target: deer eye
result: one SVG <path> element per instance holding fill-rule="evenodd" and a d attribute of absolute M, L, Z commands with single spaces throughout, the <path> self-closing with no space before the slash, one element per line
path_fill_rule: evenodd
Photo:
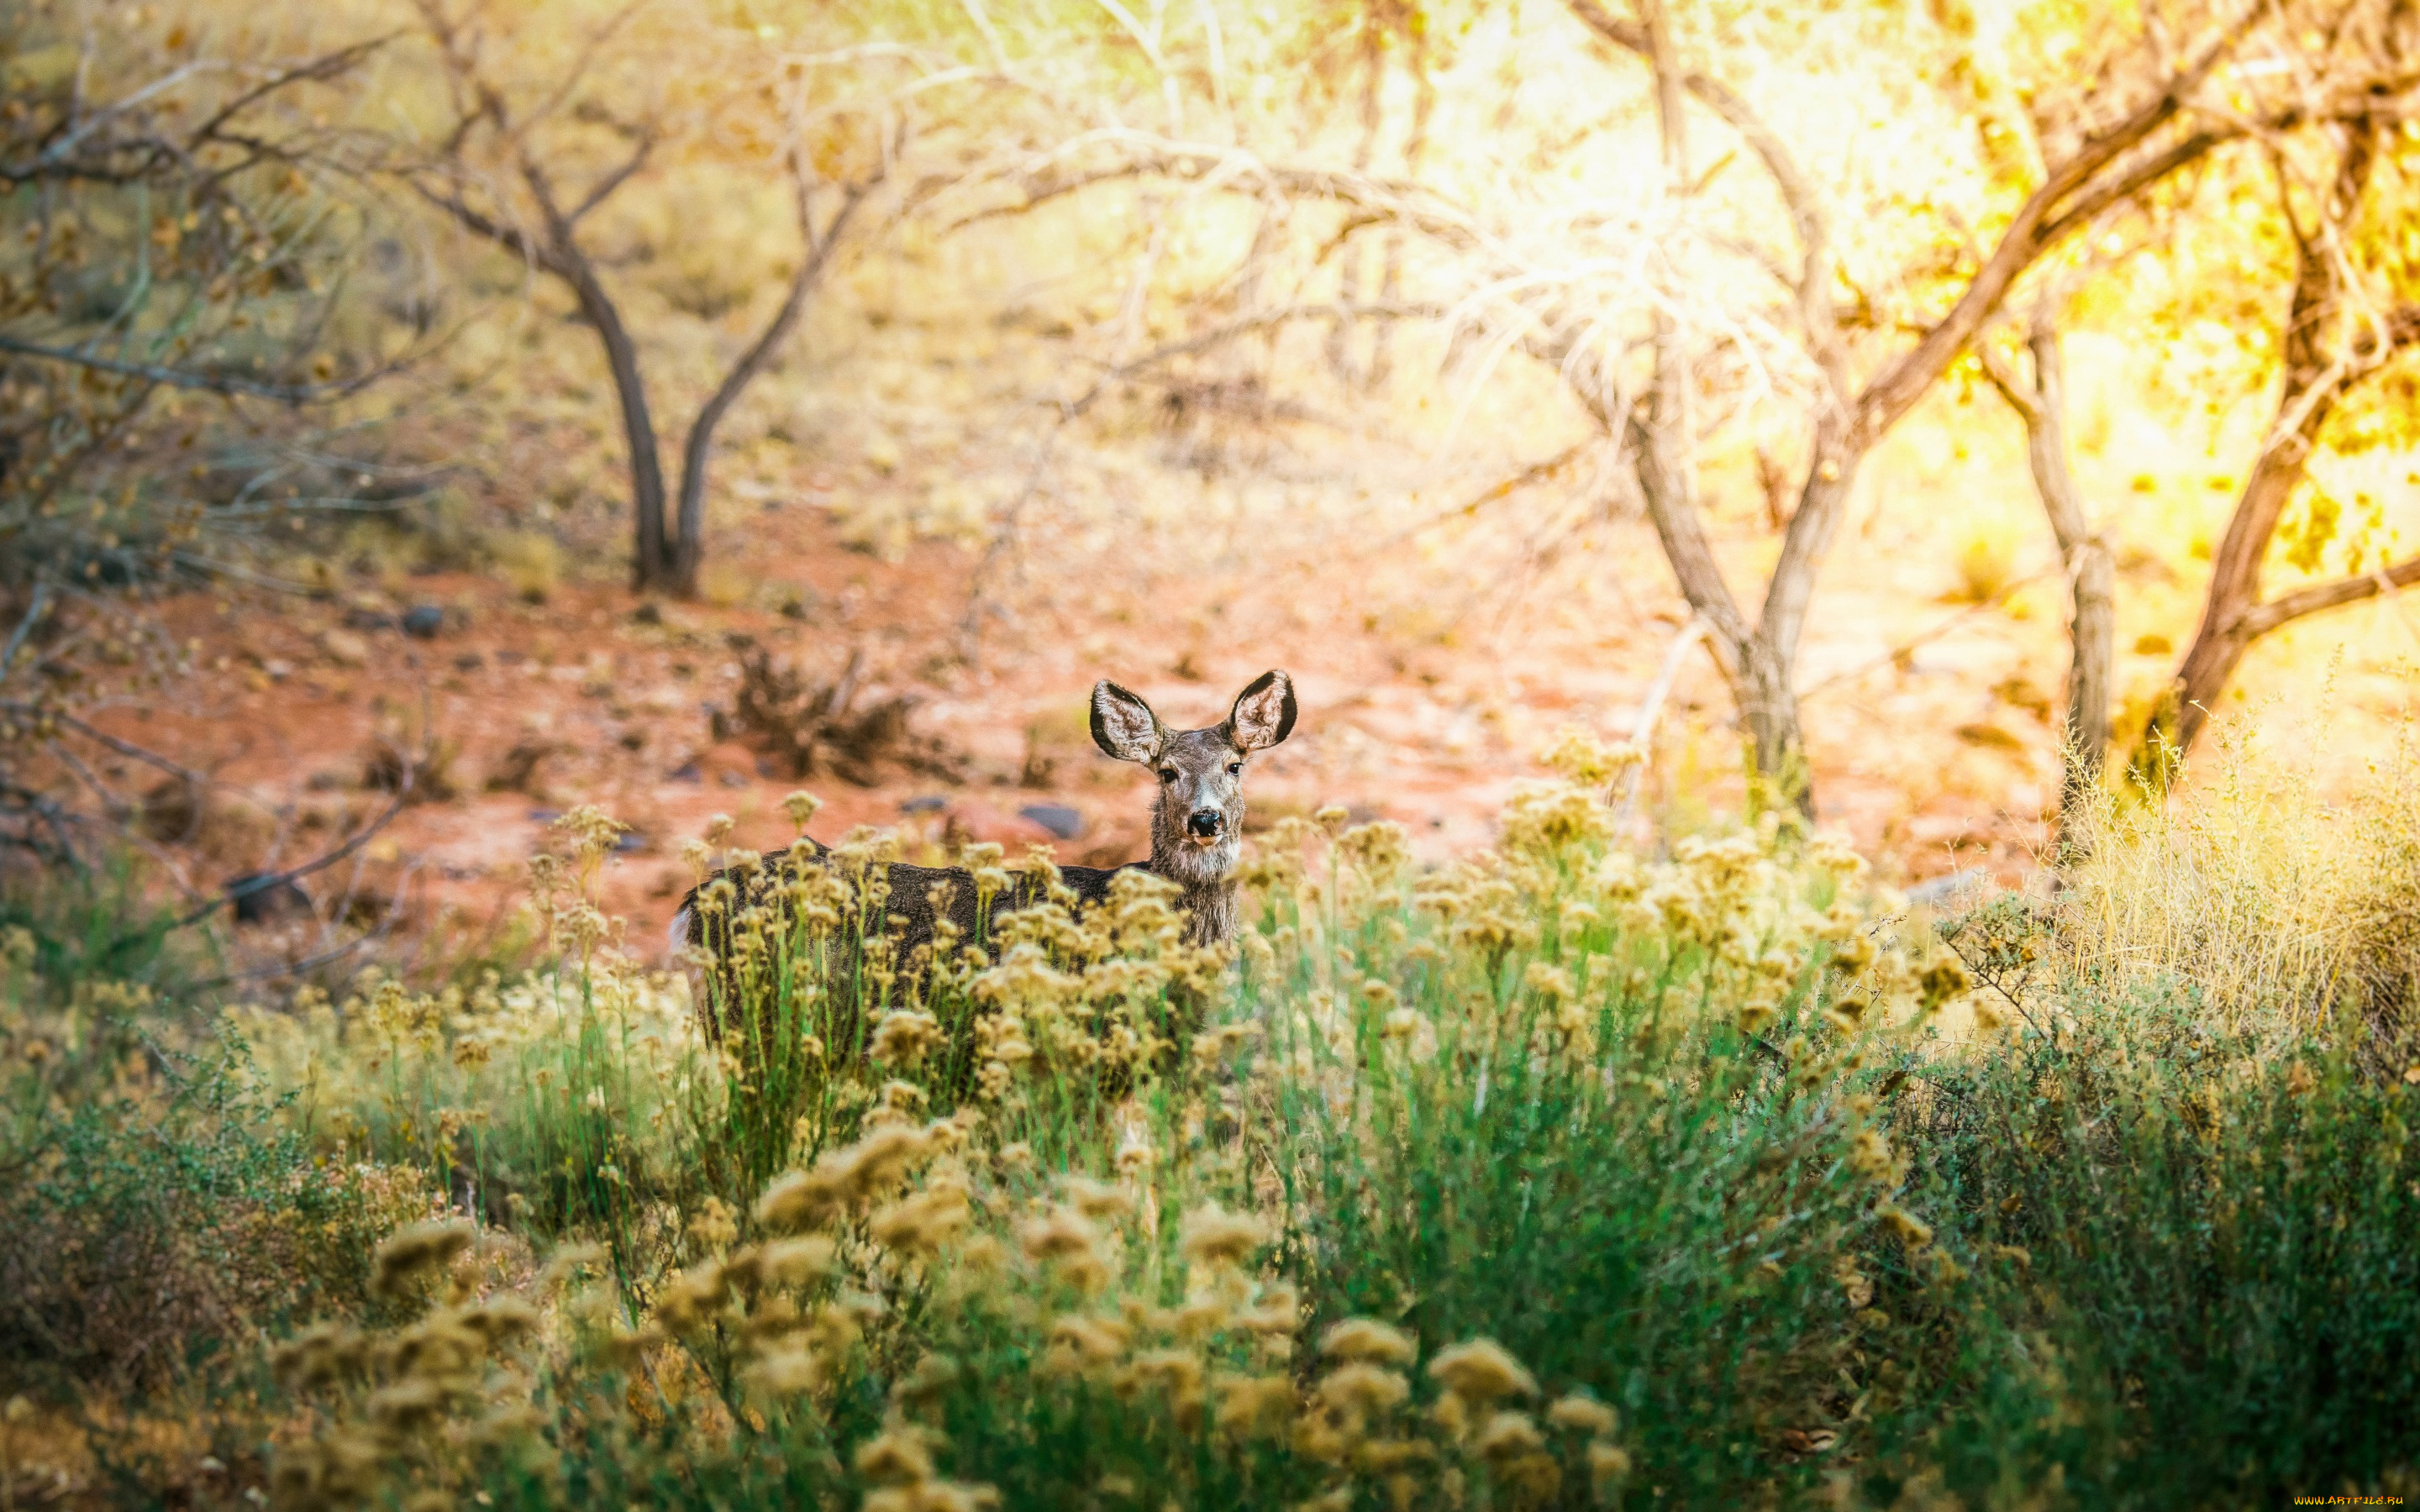
<path fill-rule="evenodd" d="M 1163 784 L 1171 783 L 1175 780 L 1178 774 L 1174 768 L 1159 768 L 1157 774 L 1160 780 Z"/>
<path fill-rule="evenodd" d="M 1227 771 L 1230 775 L 1240 775 L 1243 764 L 1239 761 L 1228 764 Z"/>

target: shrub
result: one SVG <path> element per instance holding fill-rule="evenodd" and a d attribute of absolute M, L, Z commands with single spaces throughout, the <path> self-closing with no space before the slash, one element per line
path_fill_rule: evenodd
<path fill-rule="evenodd" d="M 2333 1020 L 2287 1035 L 2256 1017 L 2230 1026 L 2188 980 L 2118 986 L 2063 974 L 2009 997 L 2010 1032 L 1939 1077 L 1934 1095 L 1902 1103 L 1899 1129 L 1930 1209 L 1957 1215 L 1974 1249 L 2005 1276 L 1996 1319 L 2054 1366 L 2074 1452 L 2062 1457 L 2068 1486 L 2082 1498 L 2110 1504 L 2220 1504 L 2282 1500 L 2318 1485 L 2378 1487 L 2412 1467 L 2420 1398 L 2420 1172 L 2407 1132 L 2420 1110 L 2420 1075 L 2373 1074 L 2380 1039 L 2349 1005 Z"/>
<path fill-rule="evenodd" d="M 2364 1016 L 2393 1049 L 2413 1029 L 2411 1012 L 2420 968 L 2420 756 L 2405 738 L 2348 797 L 2329 799 L 2307 765 L 2290 764 L 2223 730 L 2217 750 L 2195 773 L 2190 800 L 2149 809 L 2102 801 L 2083 831 L 2088 859 L 2070 875 L 2057 910 L 2059 928 L 2043 941 L 2081 979 L 2117 988 L 2185 983 L 2212 1022 L 2293 1037 L 2332 1029 L 2332 1014 L 2345 1009 Z"/>
<path fill-rule="evenodd" d="M 1885 1074 L 1878 1055 L 1955 990 L 1950 967 L 1894 947 L 1853 899 L 1855 859 L 1777 832 L 1692 845 L 1668 868 L 1606 853 L 1602 811 L 1570 789 L 1529 794 L 1508 815 L 1505 854 L 1413 882 L 1399 831 L 1281 825 L 1253 876 L 1268 910 L 1245 945 L 1240 993 L 1179 1044 L 1190 962 L 1167 954 L 1177 922 L 1146 888 L 1083 920 L 1050 903 L 1004 918 L 1000 959 L 889 975 L 861 1000 L 773 1011 L 801 980 L 783 951 L 815 949 L 814 930 L 745 951 L 737 1016 L 795 1041 L 849 1013 L 799 1106 L 805 1167 L 738 1201 L 697 1196 L 617 1268 L 618 1290 L 582 1302 L 525 1385 L 531 1401 L 576 1401 L 585 1438 L 556 1465 L 566 1500 L 816 1497 L 854 1486 L 883 1505 L 944 1505 L 985 1486 L 1016 1504 L 1069 1504 L 1122 1486 L 1202 1507 L 1373 1494 L 1579 1504 L 1622 1491 L 1634 1462 L 1692 1498 L 1813 1481 L 1807 1444 L 1859 1434 L 1838 1378 L 1888 1351 L 1922 1354 L 1961 1273 L 1892 1195 L 1901 1171 L 1859 1086 Z M 295 1465 L 336 1466 L 348 1443 L 413 1486 L 501 1488 L 475 1466 L 378 1433 L 373 1401 L 407 1382 L 367 1381 Z M 649 1361 L 663 1416 L 632 1415 L 614 1362 Z M 525 1387 L 429 1387 L 465 1404 Z M 676 1443 L 685 1479 L 669 1485 L 659 1463 Z M 909 1053 L 901 1014 L 935 1026 Z M 877 1062 L 853 1047 L 890 1038 Z"/>
<path fill-rule="evenodd" d="M 333 1166 L 310 1159 L 306 1142 L 273 1127 L 271 1105 L 252 1086 L 245 1045 L 231 1038 L 180 1052 L 147 1015 L 147 993 L 95 983 L 56 1017 L 19 1022 L 8 1036 L 8 1129 L 0 1165 L 12 1178 L 0 1192 L 0 1370 L 16 1384 L 87 1381 L 119 1390 L 158 1387 L 216 1370 L 262 1327 L 285 1327 L 313 1314 L 358 1312 L 365 1304 L 365 1248 L 396 1223 L 431 1209 L 435 1194 L 418 1167 Z"/>
<path fill-rule="evenodd" d="M 845 928 L 876 910 L 870 864 L 828 877 L 786 938 L 761 918 L 725 991 L 747 1053 L 707 1047 L 676 983 L 636 970 L 588 898 L 612 826 L 582 813 L 535 874 L 554 964 L 528 978 L 417 995 L 394 983 L 233 1020 L 261 1044 L 232 1118 L 292 1157 L 415 1166 L 480 1219 L 373 1238 L 399 1211 L 316 1230 L 343 1254 L 296 1265 L 318 1278 L 259 1381 L 274 1440 L 266 1489 L 292 1504 L 442 1498 L 527 1505 L 1160 1506 L 2200 1505 L 2406 1485 L 2419 1447 L 2420 1168 L 2406 1134 L 2419 1092 L 2369 996 L 2267 1015 L 2146 952 L 2105 956 L 2093 897 L 2002 902 L 1936 930 L 1868 885 L 1857 858 L 1780 824 L 1683 841 L 1661 863 L 1621 853 L 1595 799 L 1560 785 L 1516 795 L 1494 853 L 1418 870 L 1392 826 L 1281 821 L 1246 866 L 1252 918 L 1227 969 L 1182 950 L 1165 899 L 1144 885 L 1083 918 L 1047 899 L 1001 918 L 1000 953 L 892 963 Z M 513 1227 L 554 1252 L 535 1276 L 489 1252 Z M 85 1200 L 54 1187 L 37 1215 Z"/>

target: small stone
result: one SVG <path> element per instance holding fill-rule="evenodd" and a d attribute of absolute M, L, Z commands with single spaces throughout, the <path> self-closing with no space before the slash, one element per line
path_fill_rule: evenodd
<path fill-rule="evenodd" d="M 899 808 L 903 813 L 911 814 L 937 812 L 946 807 L 946 800 L 940 796 L 929 795 L 911 797 L 902 802 Z"/>
<path fill-rule="evenodd" d="M 225 894 L 233 905 L 234 917 L 239 923 L 259 923 L 313 913 L 316 908 L 308 894 L 296 883 L 280 873 L 245 873 L 230 879 L 225 886 Z"/>
<path fill-rule="evenodd" d="M 318 639 L 319 648 L 328 659 L 342 667 L 356 668 L 364 666 L 369 657 L 369 644 L 361 635 L 341 628 L 331 628 L 321 633 Z"/>
<path fill-rule="evenodd" d="M 1083 822 L 1081 813 L 1072 807 L 1051 804 L 1031 804 L 1018 809 L 1020 816 L 1038 825 L 1059 840 L 1072 840 L 1081 832 Z"/>
<path fill-rule="evenodd" d="M 406 635 L 422 640 L 434 640 L 444 625 L 444 612 L 439 606 L 423 604 L 410 608 L 402 617 L 401 627 Z"/>

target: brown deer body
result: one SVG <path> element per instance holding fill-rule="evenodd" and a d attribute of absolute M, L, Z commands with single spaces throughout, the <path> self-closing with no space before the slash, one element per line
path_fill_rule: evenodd
<path fill-rule="evenodd" d="M 1284 741 L 1296 720 L 1296 702 L 1289 675 L 1273 670 L 1247 686 L 1220 724 L 1190 731 L 1168 730 L 1140 697 L 1106 680 L 1095 684 L 1090 719 L 1095 742 L 1107 755 L 1152 766 L 1159 778 L 1148 859 L 1117 868 L 1061 868 L 1060 880 L 1084 908 L 1106 901 L 1117 872 L 1140 868 L 1177 885 L 1190 944 L 1218 944 L 1233 937 L 1236 925 L 1234 872 L 1245 810 L 1241 786 L 1249 756 Z M 972 871 L 893 863 L 887 866 L 888 896 L 884 918 L 868 923 L 863 937 L 888 941 L 890 961 L 905 964 L 936 940 L 939 920 L 948 919 L 954 940 L 987 946 L 988 925 L 1000 914 L 1042 901 L 1047 885 L 1021 872 L 992 898 L 981 899 Z M 688 893 L 672 921 L 671 943 L 677 957 L 686 947 L 727 1003 L 736 1002 L 737 982 L 730 959 L 729 919 L 751 906 L 780 912 L 785 905 L 784 867 L 828 865 L 828 850 L 803 840 L 785 858 L 771 857 L 717 872 Z M 729 886 L 721 906 L 701 906 L 720 883 Z M 707 1031 L 719 1037 L 723 1026 L 711 1008 L 704 1015 Z"/>

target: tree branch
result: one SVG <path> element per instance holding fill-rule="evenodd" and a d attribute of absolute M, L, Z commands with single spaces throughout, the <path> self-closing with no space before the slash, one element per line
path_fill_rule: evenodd
<path fill-rule="evenodd" d="M 293 405 L 354 393 L 394 370 L 386 366 L 361 378 L 336 382 L 303 384 L 278 384 L 221 373 L 200 372 L 158 364 L 127 362 L 65 348 L 44 346 L 0 333 L 0 351 L 128 377 L 176 388 L 262 397 Z"/>
<path fill-rule="evenodd" d="M 1836 329 L 1831 299 L 1829 260 L 1830 226 L 1818 195 L 1783 141 L 1763 121 L 1751 105 L 1726 84 L 1701 72 L 1689 70 L 1680 73 L 1679 85 L 1730 126 L 1763 164 L 1795 227 L 1801 249 L 1801 269 L 1794 285 L 1808 338 L 1822 346 L 1829 345 Z M 1573 15 L 1604 39 L 1653 64 L 1656 51 L 1646 25 L 1613 16 L 1595 0 L 1566 0 Z"/>
<path fill-rule="evenodd" d="M 328 82 L 349 71 L 400 33 L 393 32 L 334 51 L 296 69 L 281 71 L 272 69 L 262 84 L 235 97 L 197 127 L 188 137 L 188 148 L 217 139 L 220 129 L 264 98 L 297 84 L 306 82 Z"/>
<path fill-rule="evenodd" d="M 1677 496 L 1678 482 L 1664 473 L 1664 461 L 1646 424 L 1633 413 L 1622 416 L 1622 443 L 1632 454 L 1650 516 L 1684 597 L 1712 632 L 1709 642 L 1728 684 L 1737 690 L 1742 673 L 1743 653 L 1754 635 L 1723 573 L 1695 501 Z"/>
<path fill-rule="evenodd" d="M 1071 417 L 1086 412 L 1116 384 L 1156 365 L 1211 347 L 1242 335 L 1297 321 L 1350 320 L 1371 318 L 1430 319 L 1445 314 L 1441 306 L 1389 301 L 1290 305 L 1238 317 L 1186 339 L 1157 348 L 1108 369 L 1077 399 L 1061 403 L 1061 409 Z"/>
<path fill-rule="evenodd" d="M 693 434 L 699 429 L 708 430 L 760 371 L 803 311 L 808 297 L 826 270 L 850 220 L 877 183 L 878 178 L 847 185 L 842 203 L 818 238 L 810 220 L 806 193 L 800 189 L 799 218 L 805 253 L 776 314 L 702 409 Z"/>
<path fill-rule="evenodd" d="M 2184 108 L 2186 96 L 2202 82 L 2234 44 L 2237 33 L 2228 31 L 2195 61 L 2164 83 L 2157 94 L 2110 128 L 2086 138 L 2070 159 L 2051 168 L 2047 177 L 2018 208 L 1995 246 L 1947 312 L 1910 348 L 1869 381 L 1854 401 L 1855 428 L 1863 440 L 1877 438 L 1919 399 L 1960 351 L 1969 344 L 2018 278 L 2049 246 L 2083 222 L 2068 212 L 2071 207 L 2096 213 L 2114 201 L 2117 185 L 2135 193 L 2149 183 L 2136 173 L 2120 175 L 2110 186 L 2094 185 L 2094 176 L 2173 120 Z M 2165 162 L 2169 154 L 2161 154 L 2151 163 Z"/>
<path fill-rule="evenodd" d="M 651 124 L 643 130 L 639 142 L 629 157 L 619 166 L 601 177 L 565 218 L 566 224 L 574 225 L 600 205 L 632 177 L 643 170 L 659 140 Z"/>
<path fill-rule="evenodd" d="M 473 234 L 489 240 L 552 273 L 559 271 L 550 251 L 520 226 L 504 224 L 472 207 L 457 193 L 441 193 L 415 177 L 407 177 L 406 181 L 426 202 L 442 210 Z"/>
<path fill-rule="evenodd" d="M 361 849 L 401 812 L 411 799 L 418 765 L 404 756 L 395 795 L 386 809 L 369 823 L 326 853 L 303 864 L 278 872 L 244 879 L 240 888 L 231 887 L 218 897 L 169 923 L 168 930 L 182 929 L 209 918 L 222 907 L 271 891 L 331 867 Z"/>
<path fill-rule="evenodd" d="M 2203 157 L 2220 146 L 2241 138 L 2245 132 L 2237 129 L 2197 131 L 2164 150 L 2149 157 L 2134 167 L 2080 195 L 2043 226 L 2039 237 L 2043 247 L 2053 245 L 2114 205 L 2120 204 Z"/>
<path fill-rule="evenodd" d="M 174 88 L 201 72 L 225 69 L 225 64 L 209 65 L 196 61 L 176 68 L 121 99 L 77 122 L 75 105 L 71 105 L 67 116 L 56 129 L 57 132 L 37 154 L 36 166 L 63 163 L 70 150 L 105 125 L 128 114 L 147 100 Z M 158 147 L 157 139 L 146 139 L 142 143 Z M 120 148 L 136 145 L 120 142 Z"/>
<path fill-rule="evenodd" d="M 1987 341 L 1978 340 L 1971 347 L 1987 379 L 2007 404 L 2030 427 L 2040 424 L 2044 413 L 2038 393 L 2010 369 L 2001 356 Z"/>
<path fill-rule="evenodd" d="M 189 161 L 199 147 L 213 142 L 244 147 L 255 154 L 291 159 L 292 155 L 266 142 L 226 134 L 225 126 L 260 100 L 299 83 L 330 81 L 344 74 L 394 38 L 391 34 L 339 49 L 288 70 L 271 70 L 262 83 L 233 97 L 178 141 L 153 133 L 103 137 L 87 155 L 70 155 L 103 127 L 201 73 L 224 69 L 226 65 L 197 62 L 182 65 L 62 132 L 27 162 L 0 165 L 0 181 L 11 184 L 69 180 L 118 185 L 138 182 L 172 161 Z"/>
<path fill-rule="evenodd" d="M 2236 622 L 2237 632 L 2247 640 L 2256 640 L 2295 620 L 2401 589 L 2420 581 L 2420 558 L 2413 558 L 2366 574 L 2299 589 L 2250 609 Z"/>
<path fill-rule="evenodd" d="M 1049 201 L 1100 184 L 1132 178 L 1159 177 L 1187 181 L 1209 178 L 1310 200 L 1326 200 L 1375 209 L 1384 222 L 1417 230 L 1450 247 L 1467 251 L 1482 239 L 1468 217 L 1422 185 L 1348 171 L 1275 163 L 1240 149 L 1200 146 L 1119 128 L 1094 131 L 1060 147 L 1060 156 L 1092 146 L 1109 145 L 1129 149 L 1129 157 L 1109 166 L 1075 172 L 1063 177 L 1044 177 L 1047 162 L 1023 175 L 1024 197 L 1016 203 L 975 209 L 948 224 L 944 232 L 954 232 L 984 221 L 1030 212 Z"/>
<path fill-rule="evenodd" d="M 0 647 L 0 678 L 4 678 L 13 670 L 17 656 L 48 609 L 54 591 L 52 582 L 44 579 L 36 582 L 27 609 L 4 647 Z"/>
<path fill-rule="evenodd" d="M 2398 307 L 2361 332 L 2353 341 L 2353 355 L 2375 366 L 2409 347 L 2420 345 L 2420 304 L 2407 304 Z"/>
<path fill-rule="evenodd" d="M 588 27 L 580 52 L 554 90 L 524 117 L 519 131 L 525 131 L 553 116 L 572 95 L 585 78 L 606 43 L 651 1 L 629 0 L 601 23 Z"/>
<path fill-rule="evenodd" d="M 885 175 L 879 170 L 870 178 L 847 184 L 840 206 L 819 237 L 814 227 L 808 170 L 802 147 L 793 157 L 802 258 L 776 312 L 757 338 L 728 372 L 694 418 L 685 443 L 674 545 L 675 579 L 686 586 L 703 556 L 705 486 L 713 434 L 727 410 L 765 367 L 794 327 L 839 246 L 850 221 Z"/>
<path fill-rule="evenodd" d="M 49 717 L 61 726 L 76 733 L 118 754 L 145 764 L 188 783 L 199 784 L 207 780 L 203 773 L 181 765 L 163 755 L 107 733 L 75 717 L 54 710 L 49 712 Z M 31 713 L 30 706 L 12 702 L 7 705 L 14 712 Z"/>
<path fill-rule="evenodd" d="M 1102 374 L 1074 399 L 1056 402 L 1057 418 L 1039 444 L 1021 486 L 1005 510 L 970 579 L 967 606 L 959 626 L 961 658 L 973 665 L 979 652 L 981 626 L 987 609 L 987 582 L 999 561 L 1008 553 L 1024 510 L 1038 492 L 1066 427 L 1122 382 L 1149 368 L 1274 326 L 1298 321 L 1323 321 L 1359 318 L 1434 318 L 1444 312 L 1435 307 L 1383 301 L 1288 306 L 1240 317 L 1120 363 Z"/>

